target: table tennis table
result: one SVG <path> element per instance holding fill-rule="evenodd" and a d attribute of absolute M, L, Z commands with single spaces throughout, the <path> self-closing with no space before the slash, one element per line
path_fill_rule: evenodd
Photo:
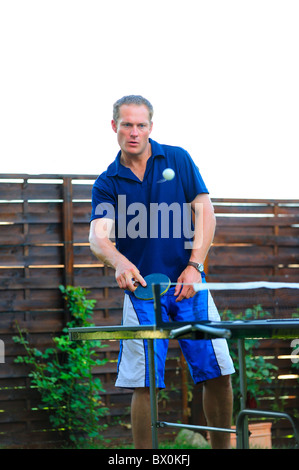
<path fill-rule="evenodd" d="M 286 419 L 291 423 L 294 433 L 295 447 L 299 449 L 299 424 L 296 418 L 287 413 L 258 410 L 246 409 L 247 384 L 246 379 L 245 352 L 244 341 L 251 338 L 260 339 L 270 338 L 277 339 L 290 339 L 299 338 L 299 318 L 261 320 L 235 321 L 177 322 L 163 322 L 161 312 L 160 285 L 154 283 L 153 287 L 156 324 L 141 326 L 97 326 L 70 328 L 69 335 L 71 340 L 85 340 L 89 341 L 100 340 L 117 340 L 146 339 L 148 344 L 149 362 L 150 396 L 151 410 L 152 444 L 153 449 L 159 449 L 157 429 L 164 427 L 184 428 L 196 431 L 202 430 L 222 432 L 236 434 L 237 449 L 249 449 L 248 417 L 264 417 L 278 419 Z M 158 421 L 157 417 L 154 345 L 154 341 L 161 339 L 184 339 L 201 340 L 215 338 L 236 339 L 238 344 L 239 372 L 240 377 L 241 409 L 237 417 L 235 429 L 232 429 Z"/>

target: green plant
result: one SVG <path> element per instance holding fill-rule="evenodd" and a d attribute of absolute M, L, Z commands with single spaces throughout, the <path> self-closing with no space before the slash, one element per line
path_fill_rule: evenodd
<path fill-rule="evenodd" d="M 93 376 L 92 372 L 95 366 L 101 365 L 104 361 L 95 358 L 96 353 L 95 346 L 103 347 L 99 342 L 70 341 L 67 328 L 86 326 L 90 326 L 89 320 L 92 314 L 95 301 L 86 299 L 87 291 L 79 287 L 66 286 L 68 287 L 59 286 L 61 291 L 67 303 L 72 319 L 63 330 L 62 335 L 53 339 L 54 346 L 47 349 L 43 352 L 30 346 L 26 338 L 26 333 L 18 327 L 19 336 L 14 337 L 14 341 L 23 345 L 27 355 L 17 357 L 16 362 L 28 364 L 32 367 L 29 376 L 31 380 L 31 386 L 37 388 L 41 395 L 41 401 L 40 408 L 48 411 L 50 420 L 55 430 L 66 431 L 73 446 L 92 445 L 94 441 L 100 440 L 102 427 L 99 419 L 106 414 L 107 410 L 103 405 L 100 394 L 103 390 L 101 381 Z"/>
<path fill-rule="evenodd" d="M 259 345 L 259 341 L 252 339 L 244 341 L 247 384 L 247 389 L 246 406 L 249 408 L 256 408 L 259 402 L 260 397 L 265 395 L 265 388 L 260 387 L 264 383 L 271 383 L 272 379 L 272 372 L 278 369 L 275 365 L 264 359 L 264 357 L 256 355 L 255 352 Z M 232 384 L 234 396 L 234 407 L 233 414 L 235 418 L 240 410 L 240 388 L 239 367 L 237 345 L 234 341 L 229 340 L 230 351 L 236 371 L 236 373 L 232 375 Z M 264 311 L 260 304 L 250 309 L 246 309 L 245 313 L 235 314 L 228 310 L 222 313 L 222 319 L 230 321 L 237 320 L 248 320 L 261 319 L 270 316 L 268 312 Z"/>

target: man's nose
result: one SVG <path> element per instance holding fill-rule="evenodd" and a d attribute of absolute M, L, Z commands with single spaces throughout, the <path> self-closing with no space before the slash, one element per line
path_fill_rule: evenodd
<path fill-rule="evenodd" d="M 137 126 L 132 126 L 131 131 L 131 136 L 138 136 L 138 130 Z"/>

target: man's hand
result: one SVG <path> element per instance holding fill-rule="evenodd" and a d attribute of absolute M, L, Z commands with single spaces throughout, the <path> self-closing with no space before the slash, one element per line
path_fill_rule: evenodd
<path fill-rule="evenodd" d="M 125 259 L 123 259 L 117 264 L 115 272 L 115 277 L 119 287 L 122 289 L 127 289 L 134 293 L 139 283 L 144 287 L 146 286 L 146 282 L 135 265 Z"/>
<path fill-rule="evenodd" d="M 197 272 L 195 268 L 191 266 L 187 266 L 183 272 L 182 272 L 177 281 L 177 286 L 176 284 L 174 295 L 177 296 L 176 303 L 186 298 L 187 299 L 192 297 L 197 293 L 194 291 L 193 284 L 202 282 L 201 273 Z"/>

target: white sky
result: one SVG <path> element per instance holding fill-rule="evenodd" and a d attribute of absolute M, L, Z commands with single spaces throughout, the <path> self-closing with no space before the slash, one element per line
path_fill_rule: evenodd
<path fill-rule="evenodd" d="M 152 103 L 155 110 L 152 138 L 162 143 L 182 146 L 188 150 L 199 167 L 212 197 L 255 198 L 299 198 L 298 183 L 299 155 L 299 0 L 149 0 L 105 0 L 0 0 L 0 173 L 100 174 L 109 165 L 118 151 L 115 135 L 111 130 L 112 104 L 124 94 L 144 94 Z"/>

